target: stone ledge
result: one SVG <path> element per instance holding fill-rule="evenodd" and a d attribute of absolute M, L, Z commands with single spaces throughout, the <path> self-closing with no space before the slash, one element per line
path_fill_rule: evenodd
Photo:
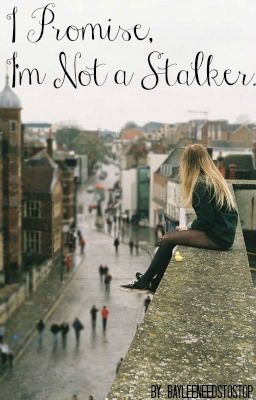
<path fill-rule="evenodd" d="M 119 373 L 112 386 L 108 399 L 127 399 L 146 400 L 151 398 L 150 393 L 151 384 L 161 384 L 164 388 L 169 384 L 252 384 L 256 382 L 254 349 L 255 343 L 255 297 L 241 228 L 239 224 L 233 249 L 226 251 L 205 250 L 186 247 L 180 247 L 181 254 L 185 257 L 182 262 L 171 262 L 149 308 L 144 321 L 140 326 L 122 365 Z"/>

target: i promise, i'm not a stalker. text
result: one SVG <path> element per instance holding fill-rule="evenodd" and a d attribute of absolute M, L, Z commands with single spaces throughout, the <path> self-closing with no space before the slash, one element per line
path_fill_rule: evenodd
<path fill-rule="evenodd" d="M 161 51 L 153 50 L 148 54 L 146 67 L 150 69 L 147 74 L 137 80 L 142 88 L 149 91 L 155 89 L 161 84 L 171 87 L 176 85 L 220 86 L 224 85 L 233 86 L 237 84 L 244 86 L 256 86 L 255 73 L 250 74 L 228 68 L 220 71 L 213 63 L 215 57 L 211 54 L 207 55 L 202 51 L 197 52 L 187 68 L 181 68 Z M 32 44 L 40 42 L 48 37 L 52 40 L 73 42 L 91 40 L 105 40 L 111 42 L 120 40 L 125 44 L 132 41 L 148 41 L 153 44 L 153 39 L 150 35 L 150 28 L 143 28 L 141 24 L 137 24 L 130 28 L 125 28 L 119 25 L 113 27 L 109 18 L 106 27 L 99 23 L 88 23 L 81 27 L 70 25 L 61 29 L 54 25 L 55 18 L 54 3 L 49 3 L 45 6 L 35 9 L 31 16 L 36 22 L 36 27 L 27 31 L 27 40 Z M 57 90 L 67 83 L 76 89 L 80 86 L 85 87 L 90 85 L 103 86 L 109 79 L 107 65 L 96 57 L 91 60 L 83 60 L 83 55 L 80 51 L 68 56 L 64 50 L 57 55 L 60 69 L 59 75 L 53 79 L 53 85 Z M 12 69 L 12 87 L 26 83 L 30 85 L 35 84 L 44 84 L 46 77 L 46 73 L 42 73 L 38 68 L 21 68 L 18 61 L 18 53 L 14 51 L 12 57 L 7 60 Z M 136 73 L 123 68 L 114 71 L 110 80 L 116 84 L 127 86 L 134 82 Z M 7 16 L 12 22 L 12 42 L 15 43 L 17 34 L 16 25 L 16 17 L 18 8 L 14 7 L 12 13 Z"/>

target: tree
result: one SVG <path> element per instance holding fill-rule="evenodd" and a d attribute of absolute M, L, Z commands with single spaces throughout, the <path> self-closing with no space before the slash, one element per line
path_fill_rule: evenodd
<path fill-rule="evenodd" d="M 138 125 L 136 123 L 132 121 L 128 121 L 124 126 L 122 129 L 131 129 L 138 128 Z"/>
<path fill-rule="evenodd" d="M 106 153 L 106 149 L 105 147 L 103 138 L 99 138 L 98 131 L 86 131 L 75 128 L 64 127 L 56 132 L 56 140 L 59 148 L 63 148 L 68 150 L 72 150 L 79 154 L 88 156 L 88 164 L 89 174 L 91 173 L 94 166 L 97 161 L 102 161 Z"/>

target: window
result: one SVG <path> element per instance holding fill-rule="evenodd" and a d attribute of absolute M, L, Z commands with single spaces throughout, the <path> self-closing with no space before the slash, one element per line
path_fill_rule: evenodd
<path fill-rule="evenodd" d="M 14 133 L 15 131 L 16 133 L 17 127 L 17 122 L 15 121 L 10 121 L 10 132 Z"/>
<path fill-rule="evenodd" d="M 25 231 L 24 234 L 24 252 L 29 253 L 40 253 L 41 251 L 41 232 L 37 231 Z"/>
<path fill-rule="evenodd" d="M 40 217 L 40 202 L 38 201 L 25 201 L 24 206 L 24 215 L 25 217 L 38 218 Z"/>

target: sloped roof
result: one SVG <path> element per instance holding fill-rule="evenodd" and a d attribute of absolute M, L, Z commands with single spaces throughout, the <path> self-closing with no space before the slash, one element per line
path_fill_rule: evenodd
<path fill-rule="evenodd" d="M 184 150 L 184 148 L 179 147 L 175 147 L 160 166 L 156 172 L 157 174 L 161 174 L 161 170 L 163 165 L 170 165 L 175 168 L 175 167 L 179 167 L 181 157 Z"/>
<path fill-rule="evenodd" d="M 47 152 L 48 151 L 44 149 L 26 161 L 25 165 L 33 166 L 54 168 L 58 168 L 57 164 L 52 159 Z"/>
<path fill-rule="evenodd" d="M 23 124 L 24 128 L 51 128 L 52 126 L 52 124 L 51 123 L 43 122 L 28 122 Z"/>
<path fill-rule="evenodd" d="M 211 146 L 214 148 L 219 148 L 217 147 L 224 148 L 240 148 L 245 146 L 241 146 L 242 142 L 235 141 L 217 140 L 212 140 L 211 142 Z"/>
<path fill-rule="evenodd" d="M 120 135 L 120 139 L 123 140 L 133 140 L 141 138 L 145 137 L 144 136 L 143 132 L 141 130 L 134 128 L 136 129 L 125 129 L 121 131 Z"/>
<path fill-rule="evenodd" d="M 252 155 L 248 154 L 234 154 L 232 155 L 228 155 L 224 158 L 225 162 L 225 163 L 228 167 L 231 164 L 235 164 L 237 170 L 249 170 L 247 171 L 254 169 L 254 165 Z"/>
<path fill-rule="evenodd" d="M 26 161 L 24 166 L 23 173 L 23 191 L 26 193 L 51 193 L 59 179 L 58 167 L 44 149 L 38 153 L 34 156 Z"/>

